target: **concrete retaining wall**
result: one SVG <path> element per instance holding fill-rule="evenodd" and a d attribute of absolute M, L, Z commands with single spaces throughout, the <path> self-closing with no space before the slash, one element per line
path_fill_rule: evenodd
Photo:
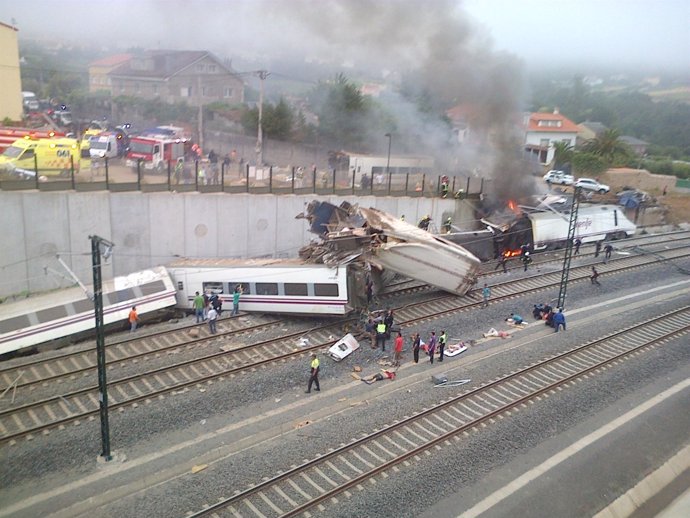
<path fill-rule="evenodd" d="M 300 247 L 317 237 L 308 232 L 306 221 L 294 219 L 314 199 L 314 195 L 279 195 L 172 193 L 121 193 L 99 192 L 90 193 L 22 191 L 18 192 L 0 192 L 0 226 L 3 245 L 0 249 L 0 298 L 69 286 L 75 284 L 55 257 L 58 253 L 84 284 L 92 283 L 90 235 L 98 235 L 115 243 L 114 255 L 103 268 L 103 279 L 167 263 L 177 257 L 295 257 Z M 325 196 L 317 199 L 339 205 L 343 201 L 376 208 L 397 215 L 405 215 L 406 222 L 415 223 L 426 214 L 430 214 L 438 228 L 448 215 L 468 228 L 474 217 L 471 205 L 453 199 Z"/>

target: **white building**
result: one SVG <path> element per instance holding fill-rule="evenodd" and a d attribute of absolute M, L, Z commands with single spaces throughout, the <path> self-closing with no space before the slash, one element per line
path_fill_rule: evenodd
<path fill-rule="evenodd" d="M 541 164 L 549 164 L 554 159 L 554 143 L 561 141 L 565 142 L 574 147 L 578 132 L 578 126 L 573 122 L 564 116 L 557 109 L 552 113 L 536 113 L 526 114 L 523 121 L 525 150 L 533 160 L 537 161 Z"/>

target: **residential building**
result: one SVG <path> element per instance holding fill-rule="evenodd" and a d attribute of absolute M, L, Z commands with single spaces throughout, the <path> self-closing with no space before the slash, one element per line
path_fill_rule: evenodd
<path fill-rule="evenodd" d="M 150 99 L 160 99 L 167 103 L 184 102 L 195 107 L 218 101 L 230 104 L 241 104 L 244 99 L 244 83 L 235 71 L 209 52 L 203 51 L 149 50 L 140 55 L 136 55 L 107 72 L 107 77 L 110 81 L 109 88 L 113 96 L 125 95 Z"/>
<path fill-rule="evenodd" d="M 552 162 L 554 155 L 554 143 L 563 142 L 575 147 L 578 131 L 578 126 L 559 112 L 556 108 L 553 113 L 532 113 L 524 115 L 523 122 L 525 151 L 529 158 L 542 164 L 548 164 Z"/>
<path fill-rule="evenodd" d="M 578 129 L 577 144 L 578 146 L 584 143 L 597 137 L 602 133 L 608 129 L 605 125 L 599 122 L 595 122 L 587 120 L 577 125 Z"/>
<path fill-rule="evenodd" d="M 106 91 L 113 95 L 111 79 L 109 73 L 116 68 L 130 60 L 133 56 L 130 54 L 116 54 L 118 55 L 109 56 L 93 62 L 89 64 L 89 92 Z"/>
<path fill-rule="evenodd" d="M 8 118 L 14 121 L 18 121 L 22 119 L 23 113 L 23 104 L 19 57 L 18 40 L 17 35 L 18 29 L 13 26 L 0 22 L 0 69 L 2 69 L 2 73 L 0 73 L 0 120 Z"/>
<path fill-rule="evenodd" d="M 649 143 L 631 136 L 621 136 L 617 139 L 626 144 L 639 156 L 643 156 L 646 154 Z"/>

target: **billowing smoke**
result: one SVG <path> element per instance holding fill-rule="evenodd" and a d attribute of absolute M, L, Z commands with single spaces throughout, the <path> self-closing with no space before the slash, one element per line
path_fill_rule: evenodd
<path fill-rule="evenodd" d="M 306 30 L 303 36 L 313 42 L 314 53 L 320 52 L 324 58 L 353 62 L 358 70 L 378 71 L 385 80 L 389 89 L 380 99 L 396 119 L 396 151 L 420 154 L 433 154 L 444 170 L 452 174 L 474 172 L 493 179 L 493 190 L 496 198 L 505 200 L 532 193 L 532 183 L 520 158 L 521 140 L 514 137 L 516 125 L 520 124 L 520 107 L 523 94 L 521 64 L 514 56 L 493 51 L 491 42 L 461 9 L 461 4 L 451 0 L 422 1 L 418 0 L 328 0 L 324 1 L 281 2 L 269 4 L 293 22 L 300 19 Z M 449 138 L 451 128 L 439 121 L 438 114 L 456 105 L 467 106 L 466 120 L 470 128 L 470 137 L 461 145 Z M 427 107 L 436 114 L 433 118 L 419 110 L 419 99 L 425 99 Z M 380 152 L 386 142 L 382 135 L 369 135 L 369 142 L 378 142 Z"/>

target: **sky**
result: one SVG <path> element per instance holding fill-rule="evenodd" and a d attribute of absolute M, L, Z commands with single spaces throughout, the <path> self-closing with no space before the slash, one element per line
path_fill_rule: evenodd
<path fill-rule="evenodd" d="M 17 24 L 21 37 L 66 39 L 91 43 L 95 46 L 138 46 L 147 48 L 206 49 L 225 57 L 241 56 L 267 62 L 288 54 L 305 57 L 354 63 L 373 58 L 393 64 L 418 59 L 416 24 L 424 25 L 420 32 L 424 35 L 451 30 L 472 33 L 476 45 L 484 45 L 518 58 L 531 69 L 555 63 L 609 67 L 613 70 L 628 67 L 688 70 L 690 42 L 690 1 L 686 0 L 108 0 L 24 0 L 0 0 L 0 22 Z M 443 18 L 426 16 L 428 11 L 444 11 L 462 22 L 450 28 L 441 22 L 435 30 L 432 25 Z"/>

